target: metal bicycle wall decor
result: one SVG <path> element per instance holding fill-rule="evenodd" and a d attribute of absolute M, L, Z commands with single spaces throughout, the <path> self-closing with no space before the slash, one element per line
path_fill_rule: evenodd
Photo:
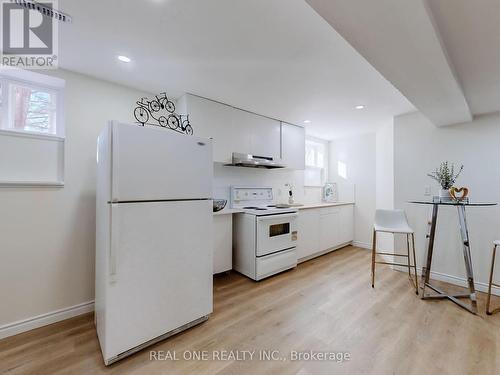
<path fill-rule="evenodd" d="M 167 97 L 166 93 L 157 94 L 154 99 L 150 100 L 144 96 L 141 100 L 136 102 L 137 106 L 134 110 L 134 117 L 141 126 L 150 125 L 163 127 L 183 134 L 192 135 L 194 132 L 189 120 L 189 115 L 180 115 L 175 112 L 175 104 Z"/>

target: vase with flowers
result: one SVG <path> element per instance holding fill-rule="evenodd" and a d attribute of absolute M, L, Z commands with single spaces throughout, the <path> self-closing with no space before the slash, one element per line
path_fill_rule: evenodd
<path fill-rule="evenodd" d="M 439 198 L 443 200 L 451 200 L 450 192 L 449 191 L 453 186 L 456 180 L 462 172 L 464 168 L 462 164 L 456 173 L 455 171 L 455 167 L 453 163 L 450 164 L 448 161 L 443 161 L 440 165 L 434 172 L 428 174 L 428 176 L 436 181 L 440 184 L 441 188 L 439 194 Z"/>

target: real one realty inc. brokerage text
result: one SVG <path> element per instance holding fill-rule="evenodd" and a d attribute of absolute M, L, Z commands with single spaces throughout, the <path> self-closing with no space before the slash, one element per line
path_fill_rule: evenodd
<path fill-rule="evenodd" d="M 180 352 L 172 351 L 150 351 L 149 358 L 152 361 L 178 361 L 182 360 L 187 361 L 250 361 L 254 360 L 265 361 L 325 361 L 341 363 L 351 360 L 351 356 L 349 352 L 317 351 L 301 351 L 291 350 L 288 355 L 284 355 L 278 350 L 215 350 L 211 351 L 203 350 L 187 350 Z"/>

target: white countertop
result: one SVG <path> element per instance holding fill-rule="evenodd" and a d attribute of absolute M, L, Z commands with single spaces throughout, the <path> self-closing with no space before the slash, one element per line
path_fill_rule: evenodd
<path fill-rule="evenodd" d="M 222 210 L 218 212 L 214 212 L 213 215 L 214 216 L 239 213 L 243 212 L 243 210 L 237 209 L 227 208 L 227 207 Z"/>
<path fill-rule="evenodd" d="M 309 209 L 321 208 L 338 206 L 347 205 L 352 205 L 355 203 L 353 202 L 331 202 L 333 203 L 325 202 L 318 202 L 320 203 L 315 203 L 305 204 L 301 206 L 292 207 L 292 208 L 300 210 Z M 243 212 L 244 211 L 240 209 L 224 208 L 224 209 L 218 212 L 213 213 L 213 216 L 223 215 L 230 214 L 234 214 Z"/>
<path fill-rule="evenodd" d="M 326 202 L 320 202 L 318 203 L 305 204 L 302 206 L 295 207 L 300 210 L 307 209 L 322 208 L 327 207 L 331 207 L 345 205 L 352 205 L 355 203 L 353 202 L 330 202 L 332 203 Z"/>

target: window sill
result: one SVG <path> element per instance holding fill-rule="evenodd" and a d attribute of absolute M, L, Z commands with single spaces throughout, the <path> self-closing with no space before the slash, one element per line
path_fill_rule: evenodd
<path fill-rule="evenodd" d="M 45 187 L 49 188 L 53 187 L 56 188 L 60 188 L 64 187 L 65 183 L 62 181 L 55 182 L 27 181 L 0 181 L 0 188 L 15 188 L 22 187 Z"/>
<path fill-rule="evenodd" d="M 44 134 L 32 132 L 22 131 L 2 129 L 0 129 L 0 135 L 14 136 L 18 137 L 22 137 L 35 139 L 50 140 L 55 141 L 62 142 L 66 139 L 65 138 L 60 136 L 49 134 Z"/>

